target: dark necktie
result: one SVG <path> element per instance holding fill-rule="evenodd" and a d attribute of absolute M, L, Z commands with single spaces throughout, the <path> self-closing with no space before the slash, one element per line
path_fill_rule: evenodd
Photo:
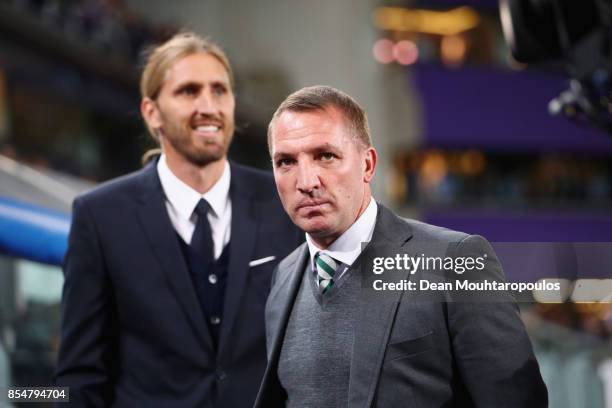
<path fill-rule="evenodd" d="M 214 262 L 214 246 L 212 236 L 212 231 L 207 216 L 210 206 L 206 200 L 202 198 L 198 203 L 194 211 L 198 216 L 195 228 L 192 237 L 190 247 L 192 251 L 196 253 L 202 262 L 207 265 Z"/>
<path fill-rule="evenodd" d="M 217 287 L 212 285 L 211 275 L 216 278 L 215 270 L 214 247 L 212 236 L 212 231 L 207 216 L 210 209 L 209 203 L 204 199 L 200 199 L 194 211 L 197 215 L 196 225 L 193 233 L 189 250 L 191 271 L 199 300 L 205 317 L 209 323 L 209 327 L 212 337 L 213 343 L 216 348 L 219 332 L 220 313 L 217 309 L 215 300 L 218 298 Z"/>

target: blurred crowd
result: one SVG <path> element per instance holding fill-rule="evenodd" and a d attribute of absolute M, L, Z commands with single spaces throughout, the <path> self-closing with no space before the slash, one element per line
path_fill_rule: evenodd
<path fill-rule="evenodd" d="M 69 36 L 86 43 L 98 49 L 123 58 L 127 60 L 138 61 L 141 50 L 145 45 L 158 40 L 167 32 L 166 28 L 149 23 L 133 12 L 120 0 L 9 0 L 14 8 L 31 15 L 52 26 Z"/>
<path fill-rule="evenodd" d="M 398 166 L 405 178 L 406 188 L 401 201 L 411 204 L 455 204 L 486 203 L 539 206 L 549 204 L 559 207 L 571 206 L 608 207 L 612 202 L 612 170 L 605 157 L 600 158 L 551 153 L 522 155 L 509 153 L 486 153 L 478 150 L 456 151 L 422 150 L 408 153 L 398 158 Z"/>

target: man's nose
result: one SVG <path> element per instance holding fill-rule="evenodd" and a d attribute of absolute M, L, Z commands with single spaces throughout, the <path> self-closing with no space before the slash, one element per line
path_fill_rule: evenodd
<path fill-rule="evenodd" d="M 204 90 L 199 96 L 196 101 L 198 112 L 199 113 L 211 114 L 216 112 L 216 104 L 214 99 L 210 92 Z"/>
<path fill-rule="evenodd" d="M 320 187 L 320 181 L 318 173 L 315 166 L 309 162 L 303 161 L 298 164 L 298 168 L 297 187 L 300 192 L 307 194 L 309 194 Z"/>

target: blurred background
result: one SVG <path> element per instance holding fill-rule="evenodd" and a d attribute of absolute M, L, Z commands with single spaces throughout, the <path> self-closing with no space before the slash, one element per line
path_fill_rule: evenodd
<path fill-rule="evenodd" d="M 230 155 L 236 161 L 269 170 L 265 129 L 277 105 L 292 91 L 307 85 L 327 84 L 351 94 L 366 108 L 380 160 L 373 188 L 376 198 L 402 215 L 483 236 L 495 244 L 510 281 L 534 281 L 544 278 L 561 279 L 565 289 L 558 300 L 530 294 L 519 303 L 549 390 L 551 407 L 612 407 L 612 156 L 612 129 L 606 117 L 610 112 L 610 21 L 602 0 L 573 2 L 576 9 L 564 10 L 573 23 L 567 27 L 545 14 L 561 10 L 546 1 L 518 0 L 503 13 L 506 27 L 514 27 L 515 44 L 504 39 L 498 0 L 353 1 L 193 0 L 1 0 L 0 5 L 0 387 L 50 385 L 59 338 L 59 306 L 63 278 L 60 267 L 66 245 L 72 198 L 95 184 L 140 168 L 141 154 L 152 145 L 140 118 L 138 85 L 143 49 L 185 27 L 212 38 L 226 49 L 236 74 L 237 129 Z M 537 33 L 520 37 L 522 25 L 539 28 L 544 39 L 537 49 Z"/>

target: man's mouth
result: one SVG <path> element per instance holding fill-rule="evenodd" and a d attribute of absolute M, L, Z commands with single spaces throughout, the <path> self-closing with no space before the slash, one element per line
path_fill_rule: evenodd
<path fill-rule="evenodd" d="M 304 202 L 299 204 L 296 209 L 299 211 L 306 211 L 315 210 L 319 209 L 322 205 L 329 203 L 326 201 L 317 201 L 315 202 Z"/>
<path fill-rule="evenodd" d="M 206 125 L 198 125 L 193 127 L 194 130 L 199 133 L 210 134 L 216 133 L 222 128 L 218 125 L 208 124 Z"/>

